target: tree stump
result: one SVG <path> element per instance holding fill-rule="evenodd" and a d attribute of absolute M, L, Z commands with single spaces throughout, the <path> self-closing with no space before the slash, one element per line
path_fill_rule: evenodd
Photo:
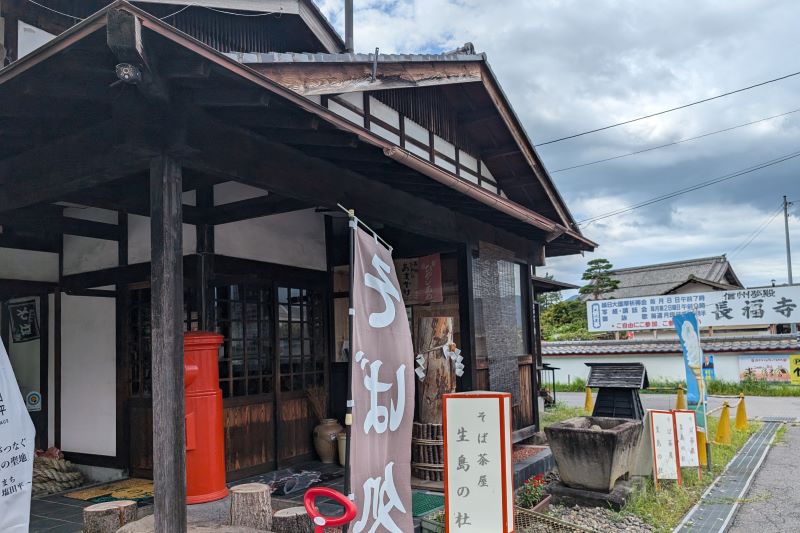
<path fill-rule="evenodd" d="M 274 533 L 306 533 L 313 532 L 315 528 L 313 521 L 307 514 L 305 507 L 299 506 L 285 509 L 276 512 L 273 517 L 273 529 Z"/>
<path fill-rule="evenodd" d="M 138 508 L 136 501 L 126 500 L 119 500 L 95 504 L 85 508 L 83 512 L 84 533 L 115 533 L 118 529 L 127 524 L 137 520 Z"/>
<path fill-rule="evenodd" d="M 419 422 L 433 424 L 442 424 L 442 394 L 455 392 L 456 387 L 455 364 L 443 354 L 442 347 L 452 343 L 453 321 L 452 317 L 426 317 L 419 320 L 417 354 L 421 354 L 426 358 L 425 376 L 419 387 Z"/>
<path fill-rule="evenodd" d="M 258 483 L 250 483 L 236 486 L 230 489 L 231 500 L 231 525 L 248 527 L 263 530 L 272 530 L 272 515 L 271 492 L 269 485 Z"/>

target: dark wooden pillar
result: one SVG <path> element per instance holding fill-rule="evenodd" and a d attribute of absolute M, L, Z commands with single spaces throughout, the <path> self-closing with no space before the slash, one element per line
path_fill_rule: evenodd
<path fill-rule="evenodd" d="M 196 293 L 199 322 L 199 328 L 204 331 L 215 331 L 215 320 L 214 297 L 211 282 L 213 274 L 214 250 L 215 246 L 214 235 L 214 225 L 205 223 L 196 225 L 197 248 L 196 248 L 198 259 L 196 282 L 197 286 Z M 205 186 L 197 188 L 197 208 L 214 208 L 213 186 Z"/>
<path fill-rule="evenodd" d="M 531 277 L 535 271 L 532 264 L 526 265 L 527 273 L 523 279 L 527 286 L 527 303 L 528 310 L 527 314 L 530 349 L 532 355 L 531 382 L 534 421 L 537 431 L 540 430 L 540 415 L 538 407 L 538 403 L 540 383 L 540 369 L 542 361 L 541 348 L 540 307 L 536 300 L 536 293 L 534 289 Z"/>
<path fill-rule="evenodd" d="M 474 391 L 477 384 L 477 357 L 475 349 L 475 330 L 473 284 L 473 246 L 468 243 L 459 247 L 458 257 L 459 289 L 459 314 L 461 350 L 465 357 L 466 370 L 463 376 L 458 379 L 458 391 Z"/>
<path fill-rule="evenodd" d="M 182 218 L 182 176 L 180 162 L 166 155 L 151 160 L 150 171 L 151 248 L 152 340 L 153 451 L 155 502 L 155 533 L 185 533 L 187 529 L 186 499 L 184 375 L 183 352 L 183 307 Z"/>

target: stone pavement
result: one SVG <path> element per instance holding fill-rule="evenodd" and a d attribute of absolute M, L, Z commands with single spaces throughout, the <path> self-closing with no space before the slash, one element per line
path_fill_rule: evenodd
<path fill-rule="evenodd" d="M 800 457 L 797 452 L 800 447 L 800 425 L 788 426 L 782 442 L 778 443 L 771 448 L 763 465 L 757 474 L 734 519 L 728 533 L 784 533 L 800 531 Z M 796 416 L 800 411 L 794 410 Z"/>
<path fill-rule="evenodd" d="M 787 416 L 792 417 L 800 416 L 800 397 L 763 397 L 751 396 L 746 398 L 746 407 L 749 418 L 766 417 L 774 416 L 781 417 Z M 675 405 L 675 395 L 653 394 L 641 394 L 642 401 L 646 409 L 672 409 Z M 585 393 L 565 393 L 557 392 L 557 400 L 571 406 L 578 407 L 584 406 Z M 722 405 L 724 399 L 712 397 L 709 400 L 709 409 L 714 409 Z M 731 398 L 727 401 L 733 406 L 739 400 Z M 732 412 L 731 417 L 736 413 Z"/>

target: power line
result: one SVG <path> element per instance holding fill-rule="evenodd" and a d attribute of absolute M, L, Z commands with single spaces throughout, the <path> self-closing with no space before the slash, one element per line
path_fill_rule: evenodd
<path fill-rule="evenodd" d="M 700 139 L 721 133 L 756 124 L 762 122 L 785 116 L 795 113 L 800 112 L 800 108 L 794 110 L 734 126 L 692 137 L 682 139 L 672 142 L 624 154 L 593 161 L 550 171 L 551 174 L 575 169 L 610 161 L 627 157 L 651 151 L 676 145 L 686 142 Z"/>
<path fill-rule="evenodd" d="M 800 71 L 738 89 L 707 98 L 695 101 L 687 104 L 646 115 L 598 128 L 566 136 L 534 145 L 537 147 L 543 146 L 563 141 L 606 130 L 661 115 L 707 102 L 727 96 L 742 92 L 796 76 L 800 75 Z"/>
<path fill-rule="evenodd" d="M 742 242 L 730 253 L 730 258 L 734 257 L 746 249 L 769 225 L 783 210 L 783 202 L 781 201 L 776 211 L 771 215 L 760 225 Z"/>
<path fill-rule="evenodd" d="M 604 219 L 622 214 L 690 192 L 697 190 L 747 174 L 781 163 L 800 156 L 800 150 L 765 162 L 760 163 L 748 168 L 728 174 L 681 189 L 652 198 L 643 202 L 622 208 L 593 217 L 582 220 L 577 223 L 580 225 L 586 225 Z"/>

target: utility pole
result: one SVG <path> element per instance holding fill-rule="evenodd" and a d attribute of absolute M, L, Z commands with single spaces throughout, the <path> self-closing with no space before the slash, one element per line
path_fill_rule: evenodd
<path fill-rule="evenodd" d="M 789 286 L 793 285 L 793 280 L 792 265 L 791 252 L 789 228 L 789 222 L 788 209 L 791 204 L 787 199 L 786 194 L 783 197 L 783 203 L 785 223 L 785 230 L 786 248 L 787 260 L 788 282 Z M 791 333 L 797 333 L 797 327 L 796 323 L 791 323 Z"/>

